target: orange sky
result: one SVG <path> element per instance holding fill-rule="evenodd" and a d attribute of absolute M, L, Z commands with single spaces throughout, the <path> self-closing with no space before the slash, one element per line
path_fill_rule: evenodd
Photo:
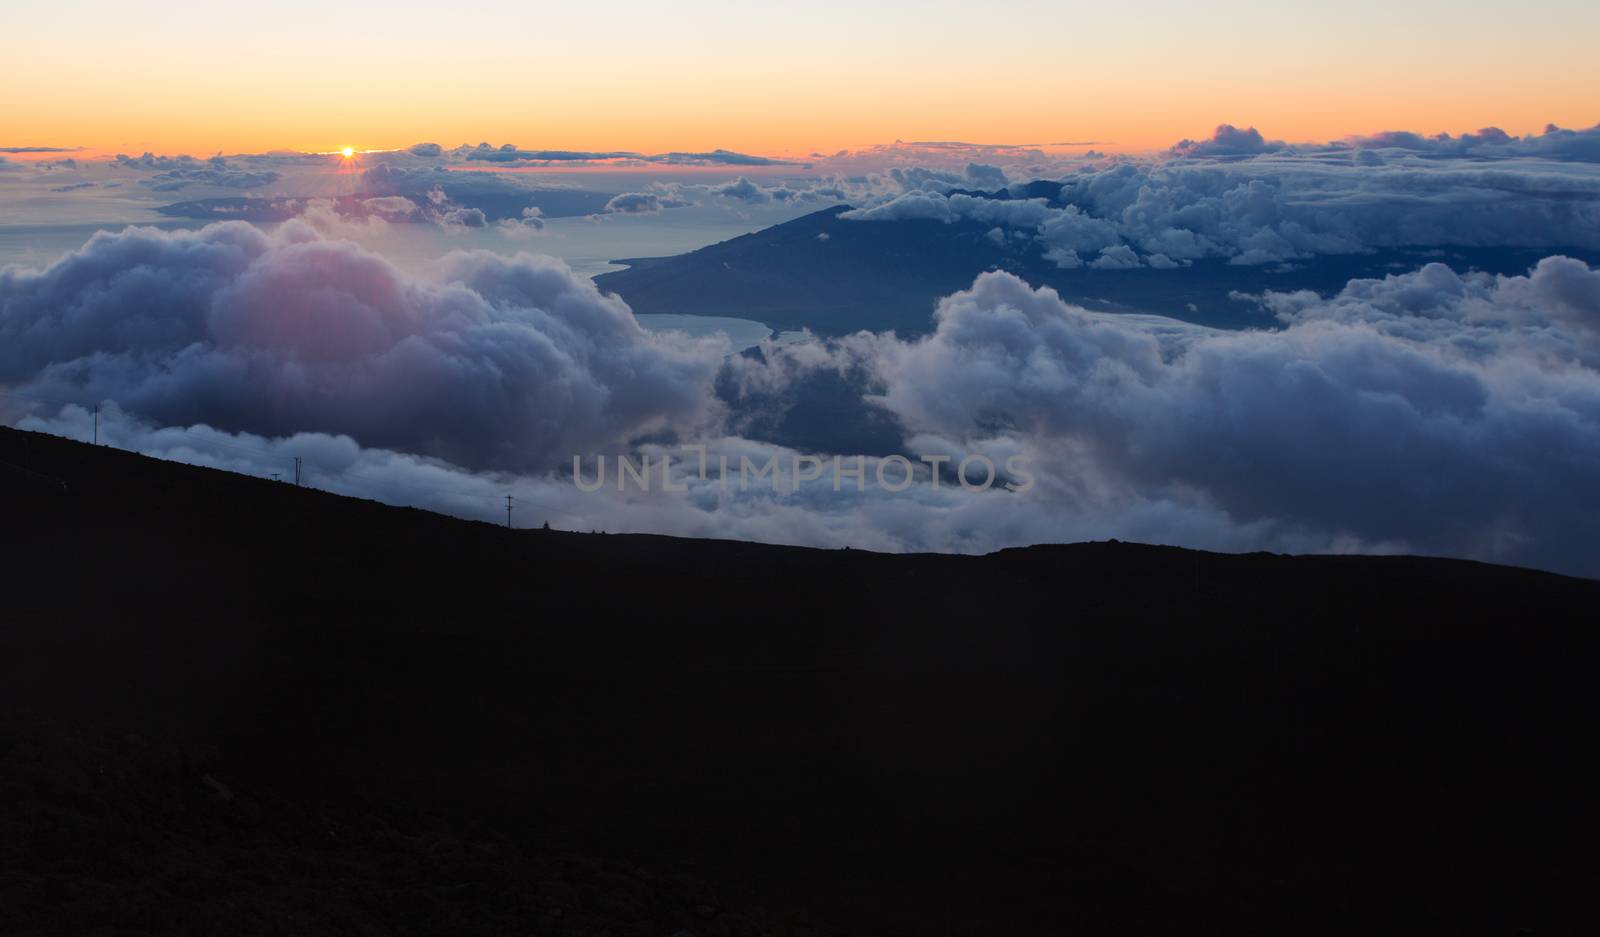
<path fill-rule="evenodd" d="M 429 139 L 447 146 L 483 140 L 527 147 L 648 151 L 726 149 L 795 156 L 903 139 L 1017 143 L 1093 140 L 1109 150 L 1147 150 L 1206 133 L 1219 122 L 1258 126 L 1269 138 L 1318 141 L 1388 129 L 1460 132 L 1494 124 L 1514 133 L 1538 132 L 1547 122 L 1584 127 L 1600 122 L 1600 67 L 1591 47 L 1600 30 L 1600 3 L 1536 2 L 1494 9 L 1438 2 L 1349 2 L 1317 12 L 1248 0 L 1203 5 L 1151 2 L 1130 10 L 1076 2 L 1010 2 L 981 8 L 952 2 L 815 3 L 780 15 L 733 4 L 687 0 L 664 12 L 658 5 L 623 2 L 592 10 L 486 0 L 459 9 L 415 2 L 316 4 L 304 0 L 237 8 L 179 0 L 154 9 L 103 0 L 62 0 L 0 14 L 0 146 L 83 146 L 106 152 L 257 152 L 274 149 L 394 148 Z"/>

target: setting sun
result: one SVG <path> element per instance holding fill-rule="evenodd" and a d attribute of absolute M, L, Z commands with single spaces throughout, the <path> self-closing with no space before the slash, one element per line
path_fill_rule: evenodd
<path fill-rule="evenodd" d="M 353 147 L 346 146 L 341 150 L 342 156 L 346 159 L 352 158 L 355 152 Z"/>

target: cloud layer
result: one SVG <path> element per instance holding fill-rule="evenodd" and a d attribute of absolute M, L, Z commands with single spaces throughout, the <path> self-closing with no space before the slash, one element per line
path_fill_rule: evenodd
<path fill-rule="evenodd" d="M 1600 576 L 1600 503 L 1600 272 L 1574 257 L 1550 256 L 1520 276 L 1492 276 L 1435 264 L 1336 290 L 1265 292 L 1250 298 L 1275 317 L 1275 330 L 1229 332 L 1085 311 L 1006 273 L 990 273 L 939 303 L 931 334 L 912 342 L 887 334 L 762 347 L 760 356 L 731 356 L 727 342 L 645 332 L 626 305 L 548 258 L 458 252 L 416 275 L 332 234 L 339 225 L 289 222 L 272 235 L 238 222 L 171 234 L 143 228 L 101 235 L 49 268 L 0 270 L 0 410 L 44 430 L 79 433 L 90 403 L 107 402 L 107 432 L 117 445 L 264 474 L 302 455 L 323 487 L 493 519 L 507 490 L 559 526 L 889 549 L 984 550 L 1039 541 L 1117 537 L 1225 549 L 1409 551 L 1482 558 Z M 698 199 L 744 213 L 757 204 L 855 199 L 850 218 L 969 225 L 1007 250 L 1033 250 L 1064 267 L 1175 268 L 1204 259 L 1284 266 L 1309 256 L 1448 244 L 1600 250 L 1600 174 L 1589 154 L 1596 132 L 1556 130 L 1523 139 L 1488 131 L 1447 138 L 1395 133 L 1308 148 L 1228 125 L 1155 159 L 1080 161 L 1049 183 L 1012 183 L 1033 152 L 917 143 L 953 162 L 845 176 L 645 183 L 588 210 L 645 216 Z M 909 456 L 948 460 L 902 492 L 876 484 L 877 459 L 864 459 L 865 487 L 731 490 L 690 470 L 700 445 L 715 460 L 854 457 L 852 452 L 798 452 L 759 437 L 754 408 L 790 406 L 807 379 L 828 371 L 844 404 L 874 408 Z M 368 171 L 360 204 L 375 219 L 423 218 L 532 238 L 545 222 L 536 208 L 497 218 L 445 195 L 526 191 L 516 178 L 439 169 L 468 156 L 424 143 Z M 565 473 L 574 454 L 674 455 L 682 490 L 580 492 Z M 277 156 L 225 163 L 138 157 L 123 172 L 224 187 L 209 172 L 276 172 Z M 980 455 L 1008 481 L 1007 459 L 1025 456 L 1038 483 L 1023 491 L 963 489 L 952 467 Z"/>
<path fill-rule="evenodd" d="M 1600 539 L 1593 480 L 1600 463 L 1600 272 L 1567 258 L 1549 258 L 1525 277 L 1460 276 L 1442 265 L 1377 281 L 1357 281 L 1330 300 L 1304 294 L 1264 296 L 1287 324 L 1281 331 L 1197 333 L 1172 349 L 1143 330 L 1077 309 L 1006 274 L 989 274 L 940 305 L 936 332 L 918 343 L 873 340 L 869 353 L 885 385 L 880 400 L 915 434 L 938 438 L 965 452 L 1006 442 L 1029 448 L 1054 475 L 1114 496 L 1151 500 L 1182 492 L 1240 524 L 1263 524 L 1357 544 L 1510 560 L 1595 572 L 1592 548 Z"/>
<path fill-rule="evenodd" d="M 10 268 L 0 272 L 0 382 L 48 399 L 111 401 L 160 424 L 203 424 L 270 435 L 315 431 L 348 434 L 364 444 L 399 448 L 478 467 L 533 469 L 643 434 L 698 428 L 715 419 L 716 405 L 708 388 L 727 346 L 721 341 L 656 336 L 643 330 L 620 300 L 603 295 L 556 260 L 528 255 L 509 258 L 482 252 L 451 254 L 428 279 L 412 277 L 350 242 L 326 239 L 305 224 L 290 222 L 271 237 L 242 222 L 172 233 L 137 228 L 94 237 L 85 247 L 41 272 Z"/>
<path fill-rule="evenodd" d="M 729 357 L 727 343 L 644 333 L 625 306 L 547 259 L 455 253 L 429 278 L 407 277 L 376 256 L 291 223 L 272 238 L 245 224 L 227 224 L 183 234 L 138 229 L 100 237 L 49 270 L 0 273 L 0 381 L 21 394 L 35 426 L 69 432 L 86 411 L 42 402 L 116 400 L 126 446 L 229 466 L 278 467 L 289 451 L 306 456 L 328 488 L 490 517 L 487 496 L 513 490 L 565 526 L 895 549 L 983 550 L 1039 541 L 1112 536 L 1229 549 L 1409 551 L 1472 557 L 1599 575 L 1600 516 L 1592 485 L 1600 464 L 1600 272 L 1570 258 L 1550 257 L 1522 277 L 1462 274 L 1440 264 L 1378 280 L 1355 280 L 1338 294 L 1268 293 L 1258 298 L 1284 325 L 1274 332 L 1155 327 L 1149 319 L 1087 312 L 1005 273 L 991 273 L 939 304 L 933 333 L 917 341 L 864 333 L 831 343 L 765 344 L 761 358 Z M 866 484 L 729 487 L 694 473 L 697 452 L 789 466 L 802 453 L 729 433 L 742 397 L 771 399 L 822 368 L 850 376 L 899 428 L 918 483 L 899 491 L 877 482 L 878 459 L 863 459 Z M 671 454 L 684 490 L 579 492 L 565 474 L 572 455 Z M 1036 482 L 1023 491 L 963 489 L 955 465 L 996 465 L 1000 483 L 1020 481 L 1008 461 L 1020 455 Z"/>
<path fill-rule="evenodd" d="M 843 217 L 861 221 L 931 220 L 996 226 L 1021 238 L 1060 266 L 1172 267 L 1204 258 L 1225 258 L 1236 264 L 1281 263 L 1314 255 L 1356 253 L 1383 247 L 1456 245 L 1600 249 L 1600 173 L 1589 165 L 1535 161 L 1490 166 L 1464 160 L 1382 162 L 1375 167 L 1352 159 L 1349 150 L 1332 159 L 1258 150 L 1259 134 L 1243 135 L 1223 127 L 1216 141 L 1190 147 L 1194 152 L 1261 152 L 1245 160 L 1120 161 L 1106 167 L 1087 167 L 1064 177 L 1059 186 L 1039 182 L 991 195 L 959 191 L 951 174 L 899 174 L 901 192 L 861 206 Z"/>

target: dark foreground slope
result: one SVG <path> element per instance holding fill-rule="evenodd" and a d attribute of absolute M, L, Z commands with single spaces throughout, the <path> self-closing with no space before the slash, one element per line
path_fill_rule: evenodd
<path fill-rule="evenodd" d="M 0 658 L 0 929 L 9 933 L 887 934 L 1107 933 L 1595 933 L 1595 812 L 1597 584 L 1520 570 L 1428 559 L 1232 556 L 1123 544 L 1041 547 L 980 557 L 888 556 L 649 537 L 512 531 L 6 430 L 0 437 L 0 517 L 5 547 Z"/>

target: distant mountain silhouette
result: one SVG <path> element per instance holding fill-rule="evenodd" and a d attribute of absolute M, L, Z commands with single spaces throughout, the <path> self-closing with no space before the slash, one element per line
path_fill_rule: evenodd
<path fill-rule="evenodd" d="M 630 267 L 596 276 L 595 283 L 622 296 L 637 313 L 689 314 L 751 318 L 780 331 L 808 328 L 824 336 L 893 329 L 903 336 L 931 332 L 937 299 L 970 286 L 977 275 L 989 270 L 1009 270 L 1036 286 L 1053 286 L 1068 300 L 1101 311 L 1151 313 L 1220 328 L 1269 327 L 1276 324 L 1269 314 L 1234 293 L 1303 289 L 1334 293 L 1354 277 L 1379 277 L 1441 259 L 1461 270 L 1475 268 L 1497 273 L 1523 273 L 1540 258 L 1563 251 L 1453 247 L 1446 250 L 1384 250 L 1368 254 L 1320 256 L 1286 266 L 1236 266 L 1222 259 L 1196 261 L 1192 267 L 1164 270 L 1141 268 L 1125 270 L 1063 269 L 1045 258 L 1036 242 L 1011 240 L 1005 247 L 988 237 L 990 225 L 927 220 L 851 221 L 839 217 L 849 206 L 837 206 L 676 257 L 617 260 Z M 1600 260 L 1593 252 L 1570 250 L 1569 255 Z"/>
<path fill-rule="evenodd" d="M 886 555 L 698 540 L 505 529 L 17 431 L 0 429 L 0 513 L 5 549 L 0 638 L 0 910 L 8 933 L 39 934 L 565 934 L 1107 934 L 1596 933 L 1593 799 L 1600 583 L 1477 563 L 1418 558 L 1227 555 L 1113 542 L 1009 550 L 986 556 Z"/>

